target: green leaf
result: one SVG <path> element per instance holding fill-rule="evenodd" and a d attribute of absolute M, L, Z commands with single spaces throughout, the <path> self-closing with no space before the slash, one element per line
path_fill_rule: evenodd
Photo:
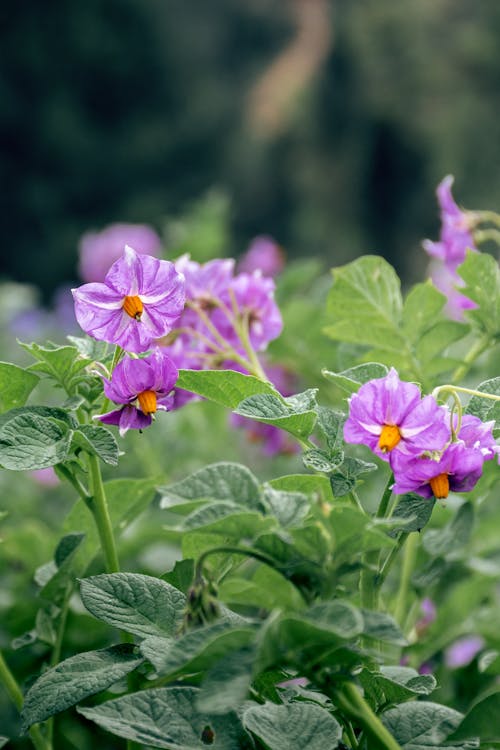
<path fill-rule="evenodd" d="M 416 341 L 415 348 L 417 359 L 428 367 L 429 363 L 435 371 L 434 362 L 440 362 L 439 369 L 436 373 L 448 369 L 454 366 L 453 360 L 447 358 L 439 360 L 439 357 L 450 345 L 464 337 L 469 332 L 469 327 L 462 323 L 451 321 L 438 321 Z"/>
<path fill-rule="evenodd" d="M 452 734 L 448 736 L 447 741 L 452 743 L 469 738 L 480 737 L 481 743 L 494 742 L 500 742 L 500 726 L 496 718 L 500 715 L 500 692 L 496 692 L 489 695 L 485 698 L 474 704 L 468 712 L 463 720 Z"/>
<path fill-rule="evenodd" d="M 348 602 L 338 599 L 315 605 L 302 614 L 307 618 L 321 626 L 327 627 L 333 633 L 339 637 L 346 639 L 354 638 L 361 634 L 364 630 L 366 631 L 364 617 L 360 610 Z"/>
<path fill-rule="evenodd" d="M 376 707 L 399 703 L 413 699 L 418 696 L 427 695 L 435 689 L 437 684 L 435 678 L 431 675 L 421 675 L 413 668 L 396 666 L 394 667 L 383 667 L 377 672 L 367 669 L 363 669 L 359 676 L 365 694 Z"/>
<path fill-rule="evenodd" d="M 299 526 L 306 516 L 309 510 L 310 504 L 307 495 L 301 492 L 293 492 L 282 490 L 277 490 L 267 484 L 264 487 L 264 498 L 268 506 L 270 511 L 277 519 L 280 525 L 285 528 Z"/>
<path fill-rule="evenodd" d="M 340 467 L 330 474 L 330 481 L 331 487 L 334 497 L 342 497 L 348 494 L 356 485 L 358 477 L 364 473 L 368 473 L 377 469 L 377 465 L 373 463 L 369 463 L 353 457 L 346 457 Z"/>
<path fill-rule="evenodd" d="M 433 557 L 446 556 L 454 551 L 463 549 L 469 540 L 472 531 L 474 519 L 474 511 L 471 502 L 465 502 L 460 507 L 450 523 L 443 528 L 427 530 L 423 537 L 423 545 L 426 551 Z"/>
<path fill-rule="evenodd" d="M 425 527 L 431 516 L 435 503 L 435 498 L 427 499 L 413 493 L 402 495 L 393 513 L 391 520 L 401 522 L 394 526 L 394 530 L 407 531 L 405 532 L 419 531 Z"/>
<path fill-rule="evenodd" d="M 82 425 L 74 432 L 72 445 L 73 449 L 79 448 L 92 455 L 98 456 L 104 463 L 115 466 L 118 464 L 119 452 L 117 441 L 111 432 L 102 426 L 92 425 Z"/>
<path fill-rule="evenodd" d="M 409 645 L 400 628 L 391 616 L 386 613 L 367 610 L 362 610 L 362 614 L 364 623 L 363 628 L 363 634 L 368 637 L 388 643 L 402 646 Z"/>
<path fill-rule="evenodd" d="M 404 703 L 383 713 L 381 717 L 382 722 L 392 734 L 403 750 L 426 750 L 430 748 L 438 748 L 442 750 L 459 750 L 470 747 L 476 747 L 478 745 L 448 744 L 447 737 L 461 722 L 463 715 L 456 711 L 443 705 L 423 701 Z"/>
<path fill-rule="evenodd" d="M 56 549 L 54 557 L 54 565 L 52 569 L 50 577 L 46 578 L 39 593 L 40 598 L 50 601 L 59 606 L 63 601 L 67 595 L 69 585 L 73 583 L 75 577 L 74 564 L 77 551 L 84 539 L 84 534 L 78 533 L 70 533 L 61 539 Z"/>
<path fill-rule="evenodd" d="M 24 405 L 30 394 L 38 382 L 39 378 L 34 374 L 16 365 L 10 363 L 0 362 L 0 412 L 5 412 L 13 408 L 20 407 Z"/>
<path fill-rule="evenodd" d="M 130 644 L 120 644 L 105 649 L 78 654 L 63 661 L 55 667 L 44 672 L 30 688 L 26 695 L 22 715 L 24 729 L 74 705 L 85 698 L 107 688 L 132 671 L 143 662 L 143 657 L 135 653 L 135 648 Z"/>
<path fill-rule="evenodd" d="M 259 482 L 245 466 L 236 463 L 222 462 L 204 467 L 180 482 L 157 488 L 162 495 L 160 506 L 166 508 L 178 503 L 201 499 L 221 501 L 226 501 L 255 510 L 262 510 L 261 492 Z"/>
<path fill-rule="evenodd" d="M 197 706 L 198 710 L 215 714 L 225 714 L 229 711 L 237 709 L 242 705 L 248 693 L 252 680 L 253 669 L 255 661 L 255 650 L 247 647 L 226 653 L 219 661 L 210 668 L 203 682 L 197 698 Z"/>
<path fill-rule="evenodd" d="M 171 687 L 143 691 L 116 699 L 92 708 L 78 708 L 79 713 L 113 734 L 150 746 L 174 750 L 206 750 L 208 744 L 215 750 L 233 750 L 240 747 L 239 739 L 242 729 L 235 714 L 228 714 L 221 716 L 199 713 L 195 707 L 199 690 L 189 687 Z M 207 742 L 205 738 L 213 735 L 213 742 Z"/>
<path fill-rule="evenodd" d="M 414 285 L 406 297 L 403 308 L 402 321 L 402 327 L 404 332 L 412 342 L 418 341 L 422 333 L 426 331 L 433 326 L 438 318 L 443 307 L 446 302 L 446 296 L 436 289 L 431 280 Z"/>
<path fill-rule="evenodd" d="M 33 414 L 27 413 L 15 417 L 4 423 L 0 430 L 0 465 L 7 469 L 16 470 L 29 470 L 45 468 L 64 461 L 69 454 L 72 432 L 59 422 Z"/>
<path fill-rule="evenodd" d="M 172 571 L 166 572 L 160 577 L 186 595 L 192 584 L 194 576 L 194 559 L 184 559 L 182 560 L 177 560 Z"/>
<path fill-rule="evenodd" d="M 90 364 L 90 360 L 82 357 L 75 346 L 65 346 L 51 345 L 45 347 L 35 343 L 27 344 L 23 343 L 19 344 L 36 359 L 37 363 L 31 366 L 30 370 L 48 375 L 71 396 L 76 394 L 78 385 L 85 376 L 83 370 Z"/>
<path fill-rule="evenodd" d="M 465 282 L 465 286 L 460 289 L 462 294 L 472 300 L 478 305 L 478 309 L 465 311 L 467 317 L 475 326 L 488 335 L 497 336 L 500 332 L 500 271 L 497 260 L 487 253 L 474 252 L 469 250 L 464 263 L 458 267 L 458 274 Z"/>
<path fill-rule="evenodd" d="M 228 604 L 234 605 L 251 606 L 269 610 L 276 608 L 295 611 L 305 608 L 305 603 L 298 589 L 282 575 L 272 567 L 265 565 L 260 565 L 250 579 L 234 576 L 226 577 L 219 586 L 219 596 L 221 600 Z"/>
<path fill-rule="evenodd" d="M 204 397 L 221 405 L 233 409 L 245 399 L 256 394 L 271 394 L 279 397 L 278 393 L 272 385 L 253 376 L 244 374 L 231 370 L 190 370 L 180 369 L 176 387 L 181 388 Z"/>
<path fill-rule="evenodd" d="M 9 738 L 2 736 L 0 736 L 0 748 L 4 747 L 9 740 Z"/>
<path fill-rule="evenodd" d="M 343 447 L 344 443 L 343 434 L 343 430 L 347 415 L 343 412 L 335 410 L 325 407 L 319 406 L 317 410 L 318 412 L 318 420 L 317 425 L 325 437 L 328 449 L 333 454 L 339 453 Z"/>
<path fill-rule="evenodd" d="M 360 258 L 346 265 L 332 270 L 333 284 L 328 296 L 327 311 L 332 323 L 325 329 L 325 333 L 335 340 L 365 345 L 391 351 L 400 351 L 406 348 L 406 340 L 399 330 L 402 310 L 402 302 L 399 279 L 393 268 L 382 258 L 368 255 Z"/>
<path fill-rule="evenodd" d="M 183 673 L 192 674 L 205 671 L 228 652 L 239 649 L 250 644 L 255 636 L 255 628 L 250 627 L 233 626 L 229 621 L 220 621 L 200 627 L 186 633 L 175 639 L 155 636 L 146 638 L 140 645 L 141 652 L 154 666 L 158 676 L 163 677 L 168 676 L 172 677 Z"/>
<path fill-rule="evenodd" d="M 32 406 L 22 407 L 12 409 L 4 414 L 0 414 L 0 430 L 8 422 L 15 417 L 22 416 L 41 417 L 47 419 L 51 419 L 57 422 L 60 422 L 72 429 L 78 428 L 78 423 L 73 414 L 66 409 L 55 407 Z"/>
<path fill-rule="evenodd" d="M 86 608 L 97 618 L 113 626 L 143 638 L 152 635 L 174 635 L 180 623 L 186 603 L 186 597 L 174 587 L 160 579 L 145 575 L 129 573 L 115 573 L 98 575 L 81 580 L 81 598 Z"/>
<path fill-rule="evenodd" d="M 337 373 L 324 368 L 322 371 L 323 376 L 345 391 L 350 394 L 357 392 L 361 385 L 373 379 L 378 379 L 384 377 L 388 374 L 388 367 L 383 364 L 372 362 L 367 362 Z"/>
<path fill-rule="evenodd" d="M 306 438 L 312 433 L 317 417 L 315 396 L 318 389 L 310 389 L 302 393 L 285 398 L 280 396 L 266 393 L 251 396 L 242 401 L 234 411 L 238 415 L 257 420 L 280 428 L 299 438 Z"/>
<path fill-rule="evenodd" d="M 330 482 L 327 477 L 317 475 L 301 474 L 294 474 L 280 477 L 269 481 L 268 483 L 272 488 L 285 491 L 300 492 L 313 496 L 314 499 L 321 499 L 325 500 L 331 498 Z"/>
<path fill-rule="evenodd" d="M 332 457 L 330 453 L 319 449 L 312 449 L 303 453 L 302 459 L 305 467 L 311 471 L 327 473 L 328 474 L 335 472 L 344 461 L 344 455 L 343 451 L 339 451 Z"/>
<path fill-rule="evenodd" d="M 195 511 L 187 517 L 177 529 L 182 532 L 200 529 L 206 534 L 219 534 L 239 540 L 241 538 L 253 538 L 272 529 L 276 526 L 276 521 L 271 517 L 265 517 L 259 513 L 242 510 L 239 506 L 220 502 L 209 504 Z"/>
<path fill-rule="evenodd" d="M 326 710 L 316 705 L 303 702 L 293 702 L 282 706 L 267 702 L 262 705 L 249 707 L 243 714 L 243 722 L 246 728 L 254 734 L 270 750 L 290 750 L 290 748 L 307 748 L 307 750 L 329 750 L 338 747 L 342 734 L 342 729 L 334 717 Z"/>
<path fill-rule="evenodd" d="M 466 407 L 465 412 L 478 417 L 483 421 L 495 420 L 496 422 L 500 422 L 500 402 L 477 396 L 473 396 L 470 400 Z M 500 377 L 497 377 L 484 381 L 477 386 L 475 390 L 500 397 Z"/>

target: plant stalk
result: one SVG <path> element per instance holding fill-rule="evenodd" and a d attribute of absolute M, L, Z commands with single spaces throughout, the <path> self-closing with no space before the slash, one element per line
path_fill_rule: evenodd
<path fill-rule="evenodd" d="M 4 684 L 6 691 L 17 710 L 21 712 L 24 701 L 24 697 L 18 683 L 4 659 L 0 651 L 0 682 Z M 29 736 L 36 750 L 51 750 L 51 743 L 47 742 L 43 736 L 39 726 L 34 724 L 29 730 Z"/>
<path fill-rule="evenodd" d="M 105 493 L 99 462 L 97 456 L 88 454 L 88 464 L 92 495 L 92 500 L 89 506 L 94 517 L 100 540 L 105 560 L 106 571 L 109 573 L 119 572 L 120 568 L 118 558 L 114 536 Z"/>
<path fill-rule="evenodd" d="M 341 709 L 349 716 L 356 719 L 362 726 L 367 735 L 371 736 L 380 746 L 386 750 L 401 750 L 400 746 L 395 739 L 372 710 L 353 683 L 348 682 L 336 691 L 334 696 L 335 700 Z"/>

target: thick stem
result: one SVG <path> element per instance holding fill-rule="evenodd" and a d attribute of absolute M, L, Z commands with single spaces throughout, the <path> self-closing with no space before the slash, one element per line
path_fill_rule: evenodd
<path fill-rule="evenodd" d="M 334 699 L 342 710 L 349 716 L 356 719 L 363 728 L 364 732 L 375 740 L 381 748 L 385 748 L 385 750 L 401 750 L 400 746 L 395 739 L 372 710 L 353 683 L 345 683 L 342 687 L 335 692 Z"/>
<path fill-rule="evenodd" d="M 377 518 L 385 518 L 387 514 L 388 509 L 390 500 L 392 495 L 392 487 L 394 483 L 394 474 L 391 472 L 382 496 L 381 501 L 377 510 L 376 515 Z"/>
<path fill-rule="evenodd" d="M 88 455 L 88 463 L 92 494 L 92 500 L 89 506 L 93 514 L 98 532 L 105 561 L 106 569 L 108 573 L 119 572 L 120 568 L 118 559 L 113 531 L 105 494 L 99 462 L 97 457 L 93 455 Z"/>
<path fill-rule="evenodd" d="M 403 564 L 399 588 L 395 608 L 394 615 L 396 622 L 400 624 L 403 631 L 406 618 L 407 608 L 407 599 L 411 578 L 415 565 L 419 540 L 419 536 L 418 532 L 411 532 L 408 536 L 403 559 Z"/>
<path fill-rule="evenodd" d="M 395 560 L 399 554 L 410 532 L 402 532 L 399 536 L 396 545 L 391 550 L 383 564 L 376 578 L 376 585 L 380 590 Z"/>

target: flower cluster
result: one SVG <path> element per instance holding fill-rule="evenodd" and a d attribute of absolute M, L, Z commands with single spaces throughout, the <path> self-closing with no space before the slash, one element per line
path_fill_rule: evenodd
<path fill-rule="evenodd" d="M 430 274 L 434 284 L 447 298 L 446 310 L 449 317 L 459 321 L 463 320 L 463 311 L 476 307 L 474 302 L 460 293 L 457 288 L 464 285 L 457 272 L 457 268 L 464 260 L 468 249 L 476 251 L 472 230 L 475 223 L 475 217 L 473 213 L 461 210 L 454 200 L 451 191 L 453 176 L 447 175 L 438 186 L 437 193 L 441 216 L 441 225 L 440 240 L 436 242 L 427 240 L 423 243 L 423 247 L 432 259 L 430 270 Z"/>
<path fill-rule="evenodd" d="M 449 491 L 466 492 L 473 488 L 481 475 L 484 461 L 498 455 L 498 447 L 492 433 L 493 422 L 484 423 L 475 416 L 465 414 L 459 426 L 456 415 L 452 415 L 447 406 L 441 405 L 430 395 L 422 397 L 416 384 L 401 381 L 396 371 L 392 367 L 387 376 L 367 382 L 350 398 L 350 412 L 344 427 L 344 437 L 347 442 L 367 445 L 377 455 L 390 463 L 395 476 L 394 493 L 401 494 L 414 492 L 424 497 L 447 498 Z"/>
<path fill-rule="evenodd" d="M 119 426 L 122 435 L 130 428 L 140 429 L 149 425 L 157 409 L 177 408 L 194 396 L 177 388 L 170 396 L 178 377 L 178 368 L 184 367 L 192 369 L 223 368 L 255 373 L 265 377 L 255 353 L 264 350 L 269 342 L 281 333 L 282 319 L 274 298 L 274 281 L 257 270 L 235 274 L 233 259 L 217 259 L 200 265 L 185 254 L 174 262 L 162 260 L 125 246 L 123 255 L 112 264 L 102 281 L 93 281 L 73 290 L 76 317 L 82 329 L 94 338 L 114 344 L 133 355 L 143 354 L 154 348 L 153 354 L 142 358 L 128 356 L 117 365 L 110 378 L 104 378 L 105 397 L 121 407 L 98 417 L 102 422 Z M 275 434 L 263 437 L 271 445 Z"/>

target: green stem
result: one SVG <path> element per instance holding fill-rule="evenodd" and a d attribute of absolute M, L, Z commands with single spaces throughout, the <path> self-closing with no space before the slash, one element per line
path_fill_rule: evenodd
<path fill-rule="evenodd" d="M 402 532 L 399 536 L 396 545 L 391 550 L 380 570 L 380 571 L 376 577 L 376 585 L 380 590 L 386 578 L 393 563 L 404 545 L 409 534 L 409 532 Z"/>
<path fill-rule="evenodd" d="M 342 710 L 349 716 L 356 719 L 361 725 L 366 734 L 372 737 L 380 746 L 386 750 L 401 750 L 400 746 L 395 739 L 372 710 L 353 683 L 347 682 L 335 692 L 334 699 Z"/>
<path fill-rule="evenodd" d="M 452 385 L 447 384 L 437 387 L 433 392 L 434 397 L 437 398 L 437 396 L 441 391 L 445 391 L 449 393 L 456 398 L 458 398 L 455 392 L 461 392 L 469 395 L 487 399 L 495 401 L 500 401 L 500 396 L 498 395 L 488 393 L 469 388 Z"/>
<path fill-rule="evenodd" d="M 496 229 L 491 228 L 487 228 L 474 231 L 474 239 L 477 244 L 481 244 L 488 241 L 492 241 L 500 245 L 500 231 Z"/>
<path fill-rule="evenodd" d="M 474 361 L 489 347 L 491 339 L 489 335 L 485 335 L 477 340 L 465 356 L 462 363 L 454 372 L 451 379 L 452 384 L 463 379 L 463 378 L 468 372 Z"/>
<path fill-rule="evenodd" d="M 108 573 L 119 572 L 120 568 L 116 548 L 114 536 L 110 517 L 98 458 L 94 455 L 88 454 L 88 463 L 92 494 L 92 499 L 89 505 L 95 521 L 98 532 L 105 561 L 106 569 Z"/>
<path fill-rule="evenodd" d="M 406 619 L 407 607 L 407 599 L 411 578 L 415 565 L 419 540 L 419 536 L 418 532 L 409 533 L 404 555 L 403 560 L 403 564 L 399 588 L 396 601 L 394 616 L 397 623 L 404 629 L 404 624 Z"/>
<path fill-rule="evenodd" d="M 5 661 L 0 651 L 0 682 L 4 684 L 6 691 L 17 710 L 21 712 L 24 702 L 24 698 L 21 690 L 16 680 Z M 29 735 L 34 747 L 38 750 L 51 750 L 51 744 L 45 740 L 38 725 L 33 725 L 29 731 Z"/>
<path fill-rule="evenodd" d="M 378 508 L 376 514 L 376 518 L 384 518 L 386 517 L 389 504 L 392 494 L 392 487 L 394 483 L 394 474 L 391 472 L 389 477 L 383 494 Z"/>
<path fill-rule="evenodd" d="M 72 584 L 68 584 L 61 609 L 58 626 L 56 640 L 51 656 L 50 664 L 51 668 L 55 666 L 60 662 L 62 646 L 69 607 L 69 601 L 73 588 Z M 53 739 L 55 717 L 51 716 L 46 722 L 47 732 L 47 740 L 51 746 Z"/>
<path fill-rule="evenodd" d="M 360 590 L 361 604 L 363 608 L 371 610 L 378 609 L 379 592 L 380 586 L 378 586 L 380 553 L 378 550 L 369 550 L 364 554 L 363 561 L 363 566 L 360 577 Z M 376 518 L 383 518 L 386 516 L 392 494 L 392 486 L 394 482 L 394 476 L 392 471 L 387 482 L 378 508 L 376 514 Z"/>

